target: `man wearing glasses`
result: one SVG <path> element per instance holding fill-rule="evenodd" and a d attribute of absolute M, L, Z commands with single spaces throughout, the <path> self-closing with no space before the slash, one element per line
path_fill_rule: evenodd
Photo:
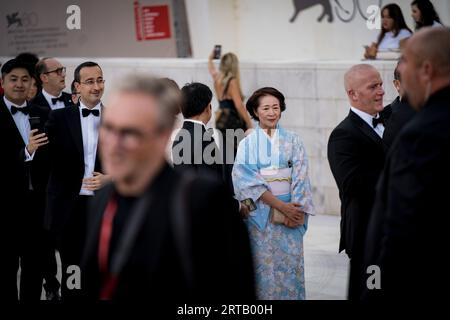
<path fill-rule="evenodd" d="M 72 106 L 71 95 L 62 91 L 66 86 L 65 82 L 66 68 L 56 59 L 47 57 L 40 60 L 36 65 L 36 74 L 42 84 L 42 89 L 31 102 L 34 104 L 40 106 L 47 112 L 47 117 L 51 110 Z M 42 248 L 41 261 L 44 272 L 45 283 L 44 285 L 47 300 L 58 300 L 60 297 L 59 292 L 60 284 L 56 277 L 57 271 L 57 263 L 55 253 L 55 248 L 54 239 L 45 229 L 42 234 L 44 243 Z M 48 166 L 45 166 L 46 170 L 42 170 L 41 174 L 47 182 L 48 180 Z M 45 203 L 45 194 L 43 194 L 44 200 Z"/>
<path fill-rule="evenodd" d="M 65 82 L 66 70 L 59 61 L 53 58 L 42 58 L 36 65 L 36 72 L 42 84 L 42 91 L 37 94 L 33 101 L 34 104 L 44 107 L 49 111 L 62 108 L 67 107 L 73 104 L 71 100 L 71 95 L 62 91 L 66 86 Z"/>
<path fill-rule="evenodd" d="M 79 298 L 81 293 L 79 284 L 76 280 L 68 284 L 66 280 L 75 273 L 79 264 L 85 233 L 86 206 L 89 198 L 108 181 L 108 177 L 102 174 L 100 163 L 97 153 L 98 129 L 102 112 L 101 100 L 104 90 L 104 81 L 102 71 L 99 65 L 94 62 L 84 62 L 75 69 L 74 76 L 76 89 L 80 96 L 79 103 L 75 106 L 51 111 L 46 127 L 50 142 L 50 176 L 47 195 L 47 204 L 46 225 L 55 236 L 60 254 L 62 265 L 62 299 Z"/>

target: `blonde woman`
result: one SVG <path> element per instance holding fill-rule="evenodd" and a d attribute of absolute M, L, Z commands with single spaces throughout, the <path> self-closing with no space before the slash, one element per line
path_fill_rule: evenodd
<path fill-rule="evenodd" d="M 246 131 L 253 128 L 253 124 L 244 104 L 240 81 L 239 64 L 237 56 L 232 53 L 228 53 L 222 56 L 220 62 L 219 71 L 217 71 L 213 62 L 214 51 L 209 55 L 208 68 L 214 82 L 214 88 L 219 101 L 219 109 L 216 113 L 215 118 L 215 126 L 221 133 L 224 140 L 221 144 L 223 147 L 223 158 L 225 162 L 224 169 L 224 177 L 230 189 L 233 190 L 233 185 L 231 176 L 234 160 L 236 156 L 238 146 Z M 243 130 L 239 132 L 234 131 L 233 139 L 227 139 L 226 131 L 229 130 Z"/>
<path fill-rule="evenodd" d="M 247 111 L 243 103 L 243 96 L 240 83 L 239 62 L 237 56 L 232 53 L 227 53 L 221 58 L 219 71 L 216 70 L 213 60 L 214 52 L 212 52 L 209 58 L 208 68 L 214 82 L 214 88 L 219 101 L 219 111 L 216 117 L 216 128 L 220 130 L 233 129 L 243 129 L 244 131 L 253 127 L 253 124 Z"/>

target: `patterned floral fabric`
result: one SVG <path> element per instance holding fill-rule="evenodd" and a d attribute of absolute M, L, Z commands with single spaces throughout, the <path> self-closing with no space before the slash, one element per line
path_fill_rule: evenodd
<path fill-rule="evenodd" d="M 314 215 L 310 182 L 308 176 L 308 162 L 303 145 L 298 135 L 277 126 L 274 135 L 270 138 L 259 126 L 240 143 L 232 173 L 233 183 L 237 199 L 241 201 L 248 198 L 252 198 L 258 208 L 251 213 L 246 222 L 250 236 L 256 271 L 257 293 L 259 299 L 300 300 L 305 299 L 304 265 L 303 254 L 303 236 L 307 229 L 309 215 Z M 292 167 L 291 195 L 279 197 L 282 201 L 300 203 L 303 209 L 307 214 L 304 225 L 296 228 L 289 228 L 282 225 L 275 225 L 269 222 L 269 215 L 270 207 L 258 199 L 265 192 L 271 188 L 260 174 L 260 170 L 268 168 L 274 169 Z"/>

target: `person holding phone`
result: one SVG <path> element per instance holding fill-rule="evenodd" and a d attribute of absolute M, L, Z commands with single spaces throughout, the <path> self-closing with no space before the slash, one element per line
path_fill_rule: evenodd
<path fill-rule="evenodd" d="M 216 112 L 215 117 L 215 127 L 221 132 L 222 137 L 226 137 L 226 130 L 242 130 L 241 135 L 237 134 L 231 141 L 223 141 L 222 145 L 224 146 L 223 155 L 225 162 L 225 177 L 230 188 L 232 188 L 231 173 L 233 166 L 233 161 L 236 155 L 237 148 L 241 140 L 239 136 L 243 137 L 245 132 L 253 127 L 253 124 L 243 102 L 243 97 L 240 80 L 239 64 L 238 57 L 233 53 L 227 53 L 221 57 L 219 71 L 217 71 L 213 62 L 213 58 L 217 57 L 217 50 L 213 50 L 209 57 L 208 68 L 214 82 L 214 89 L 219 101 L 219 108 Z"/>
<path fill-rule="evenodd" d="M 45 119 L 45 111 L 38 107 L 27 102 L 27 94 L 31 84 L 32 71 L 30 65 L 18 59 L 11 59 L 2 66 L 1 73 L 1 83 L 4 90 L 4 96 L 0 98 L 0 134 L 3 138 L 2 154 L 0 158 L 0 167 L 2 171 L 2 182 L 0 186 L 0 192 L 2 199 L 1 206 L 2 232 L 0 232 L 0 249 L 2 253 L 2 260 L 0 264 L 0 273 L 3 277 L 0 299 L 9 301 L 18 299 L 17 280 L 17 272 L 20 266 L 21 272 L 19 284 L 20 288 L 20 300 L 39 300 L 42 289 L 42 268 L 40 257 L 42 247 L 41 236 L 45 203 L 45 190 L 41 175 L 43 171 L 41 164 L 46 162 L 40 160 L 43 155 L 48 141 L 47 135 L 30 124 L 30 119 Z"/>
<path fill-rule="evenodd" d="M 253 124 L 247 112 L 243 103 L 243 97 L 240 80 L 239 62 L 238 58 L 235 54 L 230 52 L 220 57 L 221 47 L 216 46 L 209 56 L 208 68 L 214 82 L 214 87 L 216 94 L 219 99 L 219 109 L 229 109 L 231 114 L 226 121 L 221 122 L 216 117 L 216 127 L 221 130 L 226 129 L 237 129 L 239 128 L 244 130 L 252 128 Z M 219 71 L 216 70 L 213 60 L 220 58 L 220 64 Z"/>
<path fill-rule="evenodd" d="M 254 92 L 247 102 L 247 110 L 259 124 L 239 145 L 232 175 L 237 200 L 254 202 L 257 208 L 250 213 L 247 222 L 252 248 L 256 273 L 257 298 L 265 300 L 305 300 L 305 289 L 303 251 L 303 237 L 307 229 L 308 216 L 314 213 L 311 188 L 308 176 L 308 162 L 304 147 L 298 135 L 283 128 L 278 124 L 281 114 L 286 108 L 284 95 L 275 88 L 265 87 Z"/>

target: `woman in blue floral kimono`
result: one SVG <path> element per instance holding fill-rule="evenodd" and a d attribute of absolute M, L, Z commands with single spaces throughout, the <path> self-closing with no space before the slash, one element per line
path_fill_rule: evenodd
<path fill-rule="evenodd" d="M 246 107 L 252 117 L 258 121 L 258 125 L 239 145 L 232 175 L 236 197 L 245 203 L 255 202 L 257 208 L 250 213 L 246 220 L 251 242 L 254 259 L 257 290 L 258 299 L 301 300 L 305 299 L 304 261 L 303 256 L 303 237 L 307 229 L 308 216 L 313 214 L 312 196 L 308 173 L 308 166 L 306 154 L 299 136 L 280 127 L 278 123 L 282 112 L 286 108 L 283 94 L 274 88 L 267 87 L 258 90 L 249 98 Z"/>

